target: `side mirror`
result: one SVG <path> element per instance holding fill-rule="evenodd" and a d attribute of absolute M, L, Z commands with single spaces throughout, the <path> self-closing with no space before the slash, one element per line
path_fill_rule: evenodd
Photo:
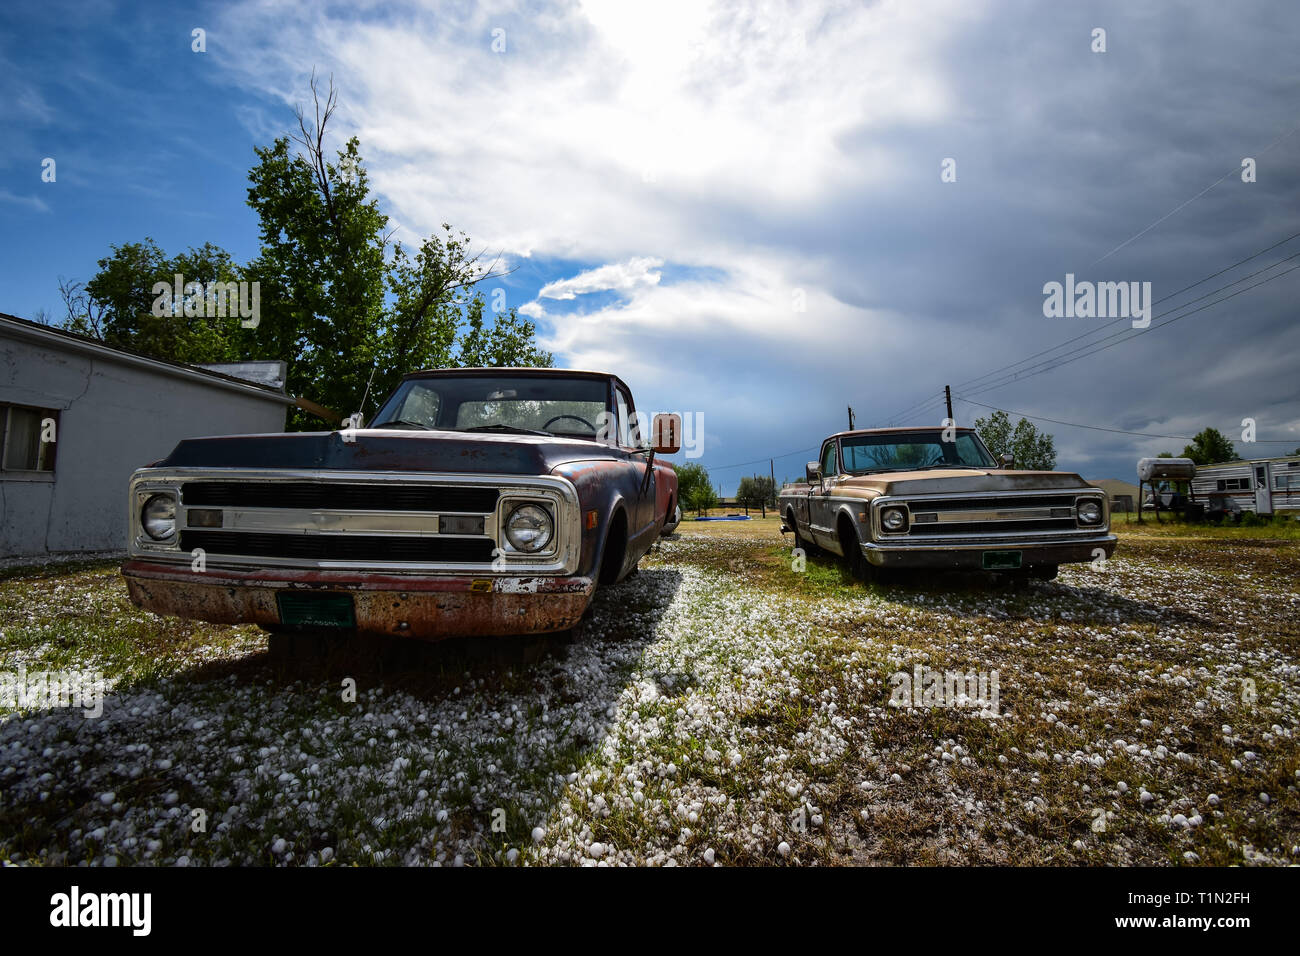
<path fill-rule="evenodd" d="M 654 416 L 652 427 L 653 440 L 652 447 L 656 455 L 669 455 L 677 453 L 681 448 L 681 433 L 682 425 L 680 415 L 673 413 L 661 413 Z"/>
<path fill-rule="evenodd" d="M 813 483 L 819 481 L 822 476 L 821 466 L 819 462 L 808 462 L 805 469 L 807 483 Z"/>
<path fill-rule="evenodd" d="M 1005 453 L 999 456 L 999 463 L 1001 468 L 1006 469 L 1010 469 L 1014 467 L 1014 458 L 1012 454 Z"/>

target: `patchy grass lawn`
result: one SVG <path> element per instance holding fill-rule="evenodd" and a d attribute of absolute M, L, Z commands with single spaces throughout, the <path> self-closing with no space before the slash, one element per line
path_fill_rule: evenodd
<path fill-rule="evenodd" d="M 132 608 L 114 568 L 102 565 L 13 573 L 0 580 L 0 669 L 98 667 L 113 685 L 101 719 L 68 709 L 12 711 L 0 717 L 0 858 L 20 863 L 301 864 L 978 864 L 1300 863 L 1300 750 L 1295 739 L 1300 700 L 1300 541 L 1255 530 L 1123 525 L 1117 556 L 1103 568 L 1067 567 L 1058 580 L 1015 591 L 984 579 L 918 575 L 887 586 L 854 584 L 835 559 L 813 555 L 798 572 L 775 518 L 745 522 L 686 522 L 624 584 L 600 593 L 583 635 L 532 641 L 450 642 L 403 655 L 343 653 L 291 666 L 269 659 L 261 631 L 163 620 Z M 921 668 L 997 677 L 995 706 L 890 706 L 900 675 Z"/>

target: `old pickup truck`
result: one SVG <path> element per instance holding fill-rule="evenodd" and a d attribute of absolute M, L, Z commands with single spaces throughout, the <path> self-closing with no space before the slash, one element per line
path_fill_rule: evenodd
<path fill-rule="evenodd" d="M 656 416 L 652 446 L 626 384 L 611 374 L 549 369 L 432 370 L 407 375 L 368 425 L 331 432 L 246 435 L 184 440 L 166 458 L 134 473 L 130 481 L 128 559 L 122 568 L 132 601 L 145 610 L 220 623 L 254 623 L 274 632 L 335 632 L 435 640 L 454 635 L 543 633 L 571 629 L 582 617 L 598 584 L 614 584 L 631 573 L 677 511 L 677 475 L 654 455 L 677 452 L 677 416 Z"/>
<path fill-rule="evenodd" d="M 1091 561 L 1112 555 L 1117 539 L 1110 533 L 1107 496 L 1073 473 L 1011 470 L 1009 459 L 997 463 L 977 434 L 970 428 L 893 428 L 841 432 L 824 440 L 819 461 L 806 465 L 806 481 L 785 486 L 778 497 L 783 531 L 794 531 L 796 547 L 817 547 L 847 558 L 858 577 L 870 577 L 874 569 L 905 568 L 958 569 L 998 572 L 1019 578 L 1053 579 L 1062 563 Z"/>

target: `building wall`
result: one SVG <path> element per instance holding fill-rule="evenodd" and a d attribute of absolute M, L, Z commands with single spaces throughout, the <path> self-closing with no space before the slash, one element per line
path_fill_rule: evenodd
<path fill-rule="evenodd" d="M 1110 501 L 1112 512 L 1131 511 L 1135 510 L 1138 497 L 1138 489 L 1136 485 L 1116 479 L 1103 479 L 1088 482 L 1092 485 L 1104 491 Z"/>
<path fill-rule="evenodd" d="M 0 558 L 31 557 L 95 551 L 123 551 L 126 546 L 127 479 L 134 470 L 166 456 L 181 439 L 195 436 L 284 431 L 287 406 L 273 394 L 242 393 L 215 379 L 211 384 L 82 352 L 56 341 L 46 345 L 0 334 L 0 402 L 59 409 L 54 480 L 0 476 Z"/>

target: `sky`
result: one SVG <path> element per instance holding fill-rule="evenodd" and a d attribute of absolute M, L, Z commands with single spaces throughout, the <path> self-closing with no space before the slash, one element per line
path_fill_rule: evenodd
<path fill-rule="evenodd" d="M 798 477 L 825 435 L 845 428 L 850 405 L 858 424 L 940 425 L 946 384 L 961 426 L 997 407 L 1028 416 L 1056 437 L 1059 469 L 1133 481 L 1138 457 L 1182 450 L 1186 437 L 1214 425 L 1248 458 L 1285 454 L 1300 446 L 1300 271 L 1300 170 L 1300 4 L 1281 2 L 845 2 L 297 3 L 263 0 L 209 4 L 44 1 L 0 6 L 0 312 L 60 319 L 59 278 L 88 280 L 112 244 L 154 238 L 169 254 L 211 241 L 245 262 L 257 253 L 257 221 L 244 201 L 254 148 L 288 132 L 314 73 L 339 88 L 334 147 L 356 134 L 381 207 L 407 245 L 451 223 L 512 271 L 488 284 L 533 321 L 559 366 L 607 370 L 625 378 L 641 411 L 677 411 L 702 425 L 702 462 L 726 494 L 748 473 Z M 1134 282 L 1157 303 L 1142 335 L 1129 318 L 1045 315 L 1046 286 L 1075 283 Z M 1251 418 L 1256 443 L 1240 441 Z"/>

